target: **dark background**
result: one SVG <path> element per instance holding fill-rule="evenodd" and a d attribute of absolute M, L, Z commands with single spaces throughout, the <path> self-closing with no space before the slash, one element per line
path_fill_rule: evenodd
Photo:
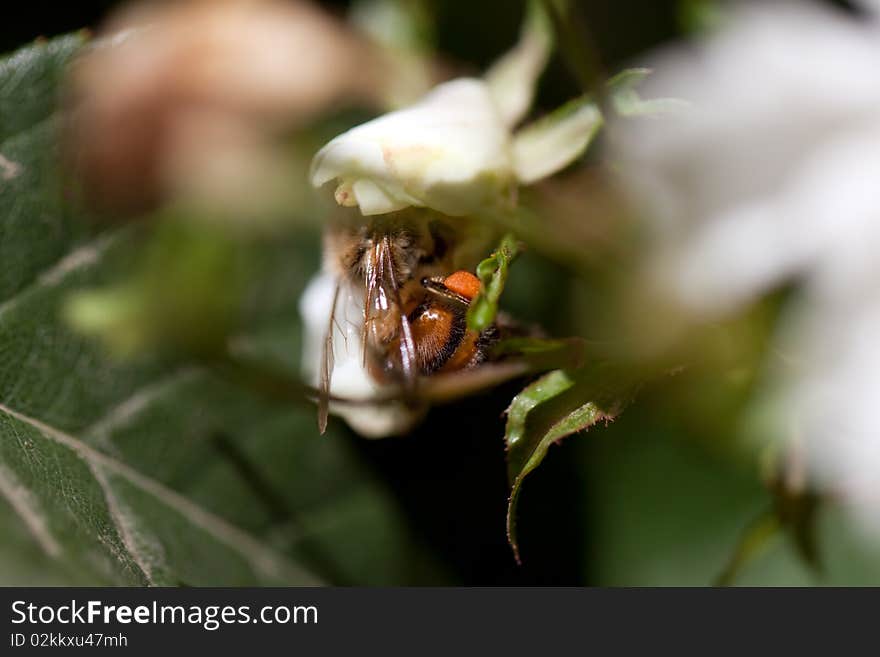
<path fill-rule="evenodd" d="M 437 0 L 433 4 L 437 16 L 439 48 L 461 60 L 480 65 L 487 63 L 510 45 L 510 36 L 517 31 L 522 10 L 517 0 L 486 0 L 478 2 L 463 0 Z M 577 4 L 592 27 L 595 39 L 608 63 L 614 63 L 668 37 L 677 30 L 678 0 L 580 0 Z M 75 2 L 59 2 L 51 0 L 36 0 L 19 7 L 23 11 L 14 19 L 6 19 L 0 30 L 0 51 L 7 51 L 40 36 L 49 36 L 86 27 L 99 27 L 102 19 L 113 6 L 120 4 L 117 0 L 83 0 Z M 338 13 L 344 12 L 350 3 L 343 0 L 325 0 L 319 3 Z"/>

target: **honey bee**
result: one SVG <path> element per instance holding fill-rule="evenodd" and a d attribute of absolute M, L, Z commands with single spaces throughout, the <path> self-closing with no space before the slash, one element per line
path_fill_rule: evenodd
<path fill-rule="evenodd" d="M 415 390 L 421 377 L 473 368 L 487 360 L 492 347 L 501 335 L 495 324 L 480 333 L 467 329 L 466 312 L 480 289 L 479 278 L 461 265 L 476 240 L 463 240 L 456 228 L 440 220 L 428 221 L 397 216 L 393 220 L 386 217 L 366 225 L 337 225 L 325 234 L 324 265 L 335 284 L 323 342 L 318 381 L 319 428 L 325 431 L 330 407 L 332 384 L 338 398 L 333 378 L 338 367 L 336 339 L 359 338 L 360 368 L 375 386 L 391 385 L 411 392 Z M 345 344 L 346 353 L 351 353 L 351 345 Z M 352 301 L 360 308 L 352 310 Z"/>

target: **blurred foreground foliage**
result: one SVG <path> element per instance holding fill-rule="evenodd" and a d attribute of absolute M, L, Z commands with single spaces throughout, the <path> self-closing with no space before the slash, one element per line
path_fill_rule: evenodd
<path fill-rule="evenodd" d="M 365 466 L 337 426 L 329 439 L 316 435 L 312 405 L 273 404 L 177 355 L 136 348 L 136 340 L 125 340 L 133 353 L 123 362 L 107 353 L 99 343 L 79 335 L 63 320 L 70 293 L 115 283 L 128 269 L 142 226 L 90 227 L 69 202 L 57 159 L 59 120 L 54 114 L 61 70 L 83 41 L 76 35 L 26 47 L 0 63 L 0 88 L 4 93 L 0 138 L 0 151 L 18 170 L 0 186 L 3 260 L 0 317 L 0 487 L 3 497 L 2 583 L 209 585 L 446 582 L 443 569 L 410 531 L 388 488 Z M 248 330 L 237 338 L 252 359 L 271 359 L 276 366 L 296 372 L 297 298 L 308 274 L 317 266 L 315 235 L 251 245 L 260 264 L 259 288 L 249 288 Z M 183 333 L 217 308 L 187 309 L 181 305 L 171 314 Z M 205 298 L 203 289 L 174 290 L 182 298 Z M 134 329 L 151 318 L 135 317 Z M 12 95 L 25 97 L 27 102 L 10 102 Z M 183 267 L 185 259 L 168 260 Z"/>

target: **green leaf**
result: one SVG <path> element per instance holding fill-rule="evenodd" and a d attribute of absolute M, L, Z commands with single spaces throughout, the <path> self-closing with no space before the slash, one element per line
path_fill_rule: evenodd
<path fill-rule="evenodd" d="M 518 563 L 520 558 L 516 521 L 516 509 L 524 478 L 540 464 L 546 456 L 550 446 L 568 436 L 587 429 L 602 420 L 608 421 L 614 418 L 632 397 L 634 386 L 624 377 L 604 365 L 593 365 L 577 370 L 557 370 L 544 375 L 529 385 L 514 398 L 508 410 L 505 437 L 508 453 L 508 476 L 511 488 L 508 504 L 507 523 L 508 538 Z"/>
<path fill-rule="evenodd" d="M 661 98 L 645 100 L 641 97 L 636 88 L 642 81 L 650 75 L 651 70 L 646 68 L 633 68 L 622 71 L 607 82 L 608 92 L 612 106 L 619 115 L 627 117 L 654 116 L 679 112 L 688 108 L 689 104 L 683 100 L 672 98 Z"/>
<path fill-rule="evenodd" d="M 749 563 L 757 559 L 765 553 L 770 546 L 773 539 L 777 538 L 781 528 L 781 522 L 779 516 L 771 509 L 761 514 L 745 529 L 727 563 L 713 583 L 717 586 L 729 586 L 733 584 L 740 573 Z"/>
<path fill-rule="evenodd" d="M 499 246 L 491 256 L 481 261 L 477 267 L 476 273 L 481 282 L 481 290 L 471 303 L 467 315 L 467 325 L 470 330 L 481 332 L 490 326 L 495 320 L 498 310 L 499 300 L 505 286 L 510 265 L 520 251 L 520 246 L 512 234 L 507 234 L 503 238 Z"/>
<path fill-rule="evenodd" d="M 393 52 L 402 53 L 427 51 L 433 46 L 434 40 L 432 18 L 429 6 L 422 0 L 356 0 L 352 3 L 349 13 L 348 20 L 372 40 Z"/>
<path fill-rule="evenodd" d="M 87 290 L 71 295 L 64 314 L 73 326 L 85 334 L 101 339 L 115 352 L 124 356 L 145 348 L 179 349 L 191 353 L 211 354 L 222 350 L 225 340 L 235 323 L 237 304 L 251 269 L 247 256 L 248 249 L 211 225 L 202 225 L 175 214 L 171 216 L 151 215 L 148 221 L 154 225 L 148 243 L 140 251 L 134 273 L 125 280 L 106 288 Z"/>
<path fill-rule="evenodd" d="M 0 543 L 0 583 L 123 585 L 250 585 L 439 583 L 449 581 L 410 533 L 393 498 L 362 463 L 338 424 L 323 439 L 315 433 L 313 406 L 269 400 L 195 361 L 140 351 L 123 361 L 113 358 L 96 342 L 76 332 L 63 320 L 63 311 L 74 292 L 116 284 L 140 252 L 142 230 L 132 226 L 94 228 L 66 199 L 58 162 L 57 84 L 80 38 L 67 37 L 23 49 L 0 61 L 0 154 L 15 165 L 14 175 L 0 176 L 0 524 L 5 538 Z M 297 371 L 297 299 L 308 276 L 314 271 L 317 236 L 301 234 L 260 246 L 261 284 L 247 294 L 249 329 L 229 342 L 238 358 L 293 373 Z"/>
<path fill-rule="evenodd" d="M 15 135 L 19 135 L 49 117 L 54 110 L 65 65 L 70 58 L 84 43 L 84 34 L 73 34 L 48 41 L 40 40 L 0 59 L 0 144 Z"/>
<path fill-rule="evenodd" d="M 691 35 L 705 33 L 710 33 L 722 27 L 727 17 L 727 9 L 715 0 L 679 0 L 679 23 L 683 31 Z"/>
<path fill-rule="evenodd" d="M 818 575 L 824 571 L 818 544 L 819 534 L 817 524 L 822 501 L 816 492 L 804 487 L 805 475 L 803 464 L 802 446 L 796 442 L 782 446 L 776 445 L 764 455 L 765 483 L 772 498 L 772 507 L 765 511 L 744 530 L 724 568 L 715 581 L 716 585 L 726 586 L 733 584 L 749 566 L 766 552 L 772 540 L 782 533 L 787 536 L 804 564 L 808 566 Z"/>

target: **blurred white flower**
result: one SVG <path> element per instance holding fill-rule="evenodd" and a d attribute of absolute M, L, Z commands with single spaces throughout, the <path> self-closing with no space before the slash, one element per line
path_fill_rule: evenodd
<path fill-rule="evenodd" d="M 385 115 L 346 132 L 329 142 L 314 158 L 311 177 L 315 187 L 337 179 L 336 200 L 343 206 L 358 206 L 364 215 L 384 214 L 412 206 L 430 208 L 451 216 L 461 216 L 504 202 L 519 183 L 530 183 L 560 170 L 582 154 L 602 120 L 596 107 L 588 102 L 516 133 L 512 130 L 521 121 L 531 105 L 535 84 L 547 61 L 551 44 L 550 29 L 545 17 L 535 9 L 526 25 L 518 45 L 499 60 L 482 79 L 462 78 L 441 84 L 414 105 Z"/>
<path fill-rule="evenodd" d="M 327 108 L 344 101 L 370 99 L 381 72 L 372 50 L 348 28 L 307 0 L 182 0 L 174 3 L 144 0 L 127 4 L 113 14 L 100 35 L 73 66 L 68 90 L 72 108 L 68 145 L 87 193 L 97 204 L 115 211 L 140 212 L 171 196 L 191 193 L 217 195 L 219 207 L 238 199 L 240 205 L 252 204 L 261 180 L 270 179 L 287 154 L 271 147 L 281 141 L 277 133 L 300 126 Z"/>
<path fill-rule="evenodd" d="M 615 125 L 614 144 L 627 182 L 653 224 L 661 252 L 651 272 L 655 280 L 694 313 L 707 319 L 731 312 L 784 283 L 796 280 L 802 290 L 777 339 L 781 350 L 793 357 L 793 366 L 771 376 L 781 405 L 777 407 L 786 429 L 807 447 L 807 456 L 820 485 L 856 506 L 875 528 L 880 528 L 880 285 L 880 28 L 876 13 L 863 18 L 811 2 L 760 2 L 735 8 L 720 31 L 695 45 L 658 54 L 651 63 L 656 72 L 644 88 L 645 95 L 670 95 L 693 101 L 692 109 L 673 118 Z M 865 9 L 880 9 L 877 2 L 864 2 Z"/>
<path fill-rule="evenodd" d="M 865 9 L 870 11 L 876 17 L 877 14 L 880 13 L 880 0 L 855 0 L 855 4 L 864 8 Z"/>

